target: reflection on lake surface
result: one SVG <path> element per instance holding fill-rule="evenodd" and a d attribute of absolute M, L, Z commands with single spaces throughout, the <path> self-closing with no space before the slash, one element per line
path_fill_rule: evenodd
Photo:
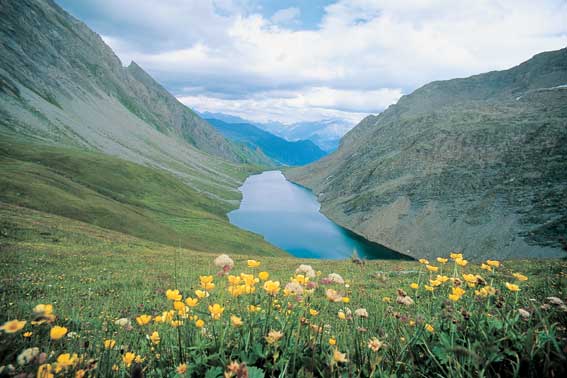
<path fill-rule="evenodd" d="M 313 258 L 340 259 L 350 257 L 355 249 L 361 257 L 372 259 L 380 258 L 387 259 L 403 259 L 407 257 L 378 244 L 369 241 L 335 224 L 319 211 L 320 206 L 315 195 L 310 191 L 288 181 L 280 171 L 269 171 L 258 175 L 250 176 L 240 189 L 244 196 L 239 209 L 233 211 L 228 214 L 230 222 L 241 228 L 260 234 L 269 242 L 287 251 L 296 257 Z"/>

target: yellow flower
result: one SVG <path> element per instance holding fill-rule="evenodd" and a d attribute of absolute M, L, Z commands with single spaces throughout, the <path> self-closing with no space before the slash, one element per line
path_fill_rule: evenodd
<path fill-rule="evenodd" d="M 50 304 L 39 304 L 34 307 L 33 312 L 36 314 L 49 315 L 53 313 L 53 306 Z"/>
<path fill-rule="evenodd" d="M 255 260 L 248 260 L 247 262 L 247 266 L 250 268 L 256 268 L 260 266 L 262 264 L 259 261 Z"/>
<path fill-rule="evenodd" d="M 488 271 L 492 271 L 492 267 L 484 263 L 481 264 L 481 269 Z"/>
<path fill-rule="evenodd" d="M 180 301 L 182 300 L 182 296 L 180 295 L 179 290 L 172 290 L 168 289 L 166 292 L 166 296 L 168 300 L 176 301 Z"/>
<path fill-rule="evenodd" d="M 53 378 L 54 376 L 54 374 L 52 372 L 52 366 L 49 364 L 43 364 L 39 366 L 37 373 L 37 378 Z"/>
<path fill-rule="evenodd" d="M 271 330 L 265 338 L 268 343 L 269 344 L 273 344 L 277 342 L 283 337 L 283 333 L 279 331 Z"/>
<path fill-rule="evenodd" d="M 219 320 L 224 311 L 224 307 L 223 307 L 218 304 L 213 304 L 215 305 L 210 305 L 209 304 L 208 309 L 213 320 Z"/>
<path fill-rule="evenodd" d="M 482 279 L 481 277 L 473 274 L 464 274 L 462 275 L 465 281 L 469 283 L 477 283 L 479 278 Z"/>
<path fill-rule="evenodd" d="M 263 287 L 266 292 L 270 295 L 275 296 L 280 290 L 280 282 L 278 281 L 271 281 L 271 280 L 265 282 Z"/>
<path fill-rule="evenodd" d="M 251 312 L 259 312 L 261 310 L 260 306 L 250 305 L 248 307 L 248 311 Z"/>
<path fill-rule="evenodd" d="M 419 258 L 419 263 L 426 265 L 430 264 L 428 263 L 430 262 L 426 259 L 422 259 L 424 258 L 420 259 Z"/>
<path fill-rule="evenodd" d="M 408 324 L 410 327 L 414 327 L 416 324 L 417 323 L 413 320 L 409 320 Z"/>
<path fill-rule="evenodd" d="M 447 282 L 449 279 L 449 277 L 442 275 L 444 276 L 438 275 L 437 275 L 436 279 L 440 281 L 442 283 Z"/>
<path fill-rule="evenodd" d="M 342 300 L 343 303 L 348 303 L 350 302 L 350 298 L 348 297 L 343 297 Z"/>
<path fill-rule="evenodd" d="M 24 333 L 23 332 L 23 337 L 29 338 L 30 337 L 33 335 L 33 332 L 29 331 Z"/>
<path fill-rule="evenodd" d="M 391 303 L 392 301 L 393 300 L 389 297 L 384 297 L 383 296 L 382 301 L 386 303 Z"/>
<path fill-rule="evenodd" d="M 513 275 L 517 280 L 522 281 L 527 281 L 528 279 L 528 277 L 520 273 L 513 273 Z"/>
<path fill-rule="evenodd" d="M 448 262 L 448 259 L 446 258 L 437 257 L 437 262 L 441 263 L 439 264 L 444 264 Z"/>
<path fill-rule="evenodd" d="M 452 291 L 453 294 L 461 296 L 465 294 L 465 290 L 464 290 L 460 287 L 454 287 L 453 286 Z"/>
<path fill-rule="evenodd" d="M 4 323 L 1 327 L 0 325 L 0 330 L 1 330 L 7 333 L 14 333 L 19 331 L 24 328 L 27 322 L 23 320 L 22 321 L 15 319 Z"/>
<path fill-rule="evenodd" d="M 58 373 L 65 369 L 72 366 L 78 361 L 78 357 L 76 353 L 72 355 L 68 353 L 64 353 L 64 354 L 59 355 L 56 362 L 55 373 Z"/>
<path fill-rule="evenodd" d="M 183 375 L 184 374 L 187 372 L 187 364 L 185 363 L 181 363 L 176 369 L 177 374 Z"/>
<path fill-rule="evenodd" d="M 140 357 L 142 356 L 137 355 L 134 361 L 139 364 L 141 364 L 144 360 L 144 358 Z"/>
<path fill-rule="evenodd" d="M 198 299 L 196 298 L 190 298 L 190 297 L 185 300 L 185 304 L 190 307 L 195 307 L 198 303 Z"/>
<path fill-rule="evenodd" d="M 159 344 L 161 340 L 158 332 L 156 331 L 154 331 L 149 338 L 152 343 L 152 344 L 157 345 Z"/>
<path fill-rule="evenodd" d="M 428 285 L 424 285 L 424 289 L 427 291 L 433 292 L 434 290 L 434 288 L 433 287 Z"/>
<path fill-rule="evenodd" d="M 336 345 L 337 341 L 336 338 L 332 337 L 328 340 L 329 345 L 333 346 Z"/>
<path fill-rule="evenodd" d="M 119 366 L 117 364 L 113 364 L 112 369 L 112 370 L 116 372 L 117 371 L 119 370 Z"/>
<path fill-rule="evenodd" d="M 201 319 L 199 319 L 195 321 L 195 324 L 197 328 L 203 328 L 205 324 L 203 320 Z"/>
<path fill-rule="evenodd" d="M 463 267 L 467 265 L 468 263 L 468 261 L 464 259 L 460 258 L 456 258 L 458 259 L 455 259 L 456 264 Z"/>
<path fill-rule="evenodd" d="M 205 291 L 199 290 L 195 290 L 195 295 L 200 299 L 201 299 L 205 298 L 209 296 L 209 293 Z"/>
<path fill-rule="evenodd" d="M 438 279 L 434 279 L 436 280 L 430 280 L 430 284 L 432 287 L 436 287 L 441 285 L 442 283 L 442 281 Z"/>
<path fill-rule="evenodd" d="M 171 323 L 170 324 L 173 328 L 177 328 L 181 326 L 182 324 L 183 326 L 183 321 L 179 320 L 173 320 L 169 322 Z"/>
<path fill-rule="evenodd" d="M 434 333 L 435 330 L 433 326 L 429 324 L 426 324 L 425 327 L 426 330 L 431 333 Z"/>
<path fill-rule="evenodd" d="M 213 289 L 214 289 L 215 285 L 213 282 L 213 276 L 209 275 L 210 276 L 201 276 L 199 277 L 200 281 L 200 285 L 205 291 L 209 291 Z"/>
<path fill-rule="evenodd" d="M 338 363 L 344 363 L 348 362 L 348 360 L 345 353 L 342 353 L 335 349 L 333 353 L 333 360 Z"/>
<path fill-rule="evenodd" d="M 520 289 L 518 285 L 513 284 L 506 282 L 505 285 L 509 291 L 516 292 L 520 291 Z"/>
<path fill-rule="evenodd" d="M 486 263 L 487 264 L 490 266 L 498 268 L 500 266 L 500 262 L 496 260 L 487 260 Z"/>
<path fill-rule="evenodd" d="M 270 276 L 268 272 L 264 271 L 263 271 L 258 274 L 258 275 L 261 280 L 264 281 L 268 280 L 269 276 Z"/>
<path fill-rule="evenodd" d="M 311 316 L 317 316 L 319 313 L 320 312 L 314 309 L 309 309 L 309 312 Z"/>
<path fill-rule="evenodd" d="M 75 378 L 84 378 L 86 375 L 86 371 L 82 369 L 79 369 L 75 374 Z"/>
<path fill-rule="evenodd" d="M 233 275 L 229 275 L 227 278 L 229 285 L 234 286 L 238 285 L 240 283 L 241 279 L 241 277 Z"/>
<path fill-rule="evenodd" d="M 241 318 L 237 316 L 233 315 L 232 314 L 230 318 L 232 326 L 237 327 L 242 326 L 243 324 L 243 322 Z"/>
<path fill-rule="evenodd" d="M 141 326 L 146 325 L 150 323 L 152 319 L 152 316 L 150 315 L 140 315 L 140 316 L 136 318 L 136 322 Z"/>
<path fill-rule="evenodd" d="M 430 265 L 426 265 L 426 268 L 431 272 L 436 272 L 440 269 L 438 267 Z"/>
<path fill-rule="evenodd" d="M 344 320 L 346 319 L 346 315 L 343 311 L 339 311 L 338 313 L 338 317 L 340 320 Z"/>
<path fill-rule="evenodd" d="M 448 298 L 451 300 L 456 302 L 457 301 L 462 297 L 454 294 L 450 294 L 449 293 Z"/>
<path fill-rule="evenodd" d="M 132 363 L 135 359 L 136 358 L 136 354 L 131 352 L 127 352 L 123 355 L 123 359 L 122 357 L 124 364 L 128 367 L 130 367 Z"/>
<path fill-rule="evenodd" d="M 382 347 L 383 345 L 384 344 L 377 339 L 379 338 L 374 337 L 368 341 L 368 348 L 374 352 L 378 352 Z"/>
<path fill-rule="evenodd" d="M 50 333 L 50 337 L 52 340 L 56 340 L 60 339 L 65 336 L 65 335 L 67 332 L 67 328 L 59 326 L 55 326 L 51 328 Z"/>
<path fill-rule="evenodd" d="M 116 341 L 112 339 L 105 339 L 103 342 L 104 348 L 107 349 L 112 349 L 116 345 Z"/>
<path fill-rule="evenodd" d="M 463 257 L 464 256 L 460 253 L 450 253 L 450 258 L 454 260 L 458 259 L 462 259 Z"/>
<path fill-rule="evenodd" d="M 418 289 L 419 287 L 420 286 L 416 283 L 411 283 L 410 286 L 410 288 L 414 289 Z"/>
<path fill-rule="evenodd" d="M 465 292 L 462 288 L 458 287 L 453 287 L 452 289 L 452 293 L 448 295 L 448 298 L 451 300 L 456 302 L 457 301 L 465 294 Z"/>

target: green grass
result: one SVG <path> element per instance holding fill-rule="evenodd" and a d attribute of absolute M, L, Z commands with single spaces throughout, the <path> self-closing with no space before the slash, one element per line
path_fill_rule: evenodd
<path fill-rule="evenodd" d="M 196 250 L 232 253 L 246 253 L 262 255 L 284 255 L 282 251 L 264 241 L 260 236 L 232 226 L 225 214 L 233 207 L 225 202 L 214 200 L 192 189 L 172 175 L 164 171 L 150 168 L 98 153 L 68 148 L 46 146 L 37 144 L 2 141 L 0 145 L 0 201 L 65 217 L 163 244 Z"/>
<path fill-rule="evenodd" d="M 464 272 L 479 274 L 497 290 L 494 296 L 482 299 L 473 293 L 483 285 L 470 288 L 463 284 L 466 293 L 457 303 L 447 299 L 453 285 L 450 280 L 431 294 L 422 286 L 438 273 L 430 273 L 416 261 L 369 261 L 363 268 L 346 261 L 302 260 L 291 257 L 260 257 L 261 267 L 248 269 L 245 255 L 231 255 L 236 264 L 232 274 L 267 272 L 284 287 L 300 263 L 309 263 L 322 274 L 312 279 L 319 286 L 299 303 L 295 296 L 285 297 L 282 290 L 274 297 L 269 297 L 259 281 L 255 293 L 234 298 L 227 291 L 228 281 L 223 277 L 214 277 L 216 288 L 188 314 L 204 320 L 206 332 L 196 327 L 194 320 L 174 316 L 186 323 L 176 329 L 166 322 L 139 326 L 134 319 L 143 314 L 155 316 L 173 308 L 165 295 L 166 289 L 179 289 L 184 298 L 195 297 L 200 275 L 214 275 L 219 269 L 212 263 L 216 255 L 160 244 L 49 214 L 5 204 L 1 206 L 0 237 L 3 241 L 0 253 L 0 324 L 13 319 L 28 320 L 23 330 L 12 334 L 0 333 L 0 366 L 13 364 L 19 373 L 36 373 L 40 361 L 18 366 L 15 359 L 25 348 L 36 347 L 48 354 L 46 362 L 56 367 L 57 357 L 64 353 L 76 353 L 84 358 L 58 375 L 72 377 L 78 369 L 87 370 L 89 360 L 96 359 L 97 367 L 88 373 L 90 377 L 130 377 L 139 366 L 147 377 L 220 377 L 232 360 L 246 364 L 250 377 L 396 377 L 563 376 L 567 363 L 566 307 L 556 306 L 542 307 L 549 295 L 565 299 L 567 286 L 567 261 L 505 261 L 494 273 L 485 271 L 470 262 L 465 268 L 457 267 L 451 262 L 441 267 L 440 274 L 459 277 Z M 32 308 L 39 303 L 53 304 L 57 318 L 52 324 L 32 325 Z M 49 329 L 55 325 L 63 326 L 77 336 L 49 341 Z M 349 303 L 331 303 L 325 297 L 326 288 L 333 288 L 349 298 Z M 338 311 L 367 309 L 368 318 L 338 319 Z M 331 272 L 342 274 L 347 285 L 321 283 L 321 279 Z M 398 289 L 404 289 L 416 303 L 407 306 L 396 303 Z M 220 320 L 212 320 L 207 307 L 216 302 L 225 308 Z M 123 360 L 126 351 L 142 356 L 143 362 L 127 367 Z M 271 329 L 281 331 L 283 335 L 279 342 L 271 344 L 264 338 Z M 129 332 L 113 323 L 123 316 L 132 322 Z M 369 350 L 368 341 L 375 337 L 383 344 L 378 352 Z M 230 318 L 233 314 L 242 317 L 243 327 L 231 327 Z M 504 282 L 518 283 L 522 290 L 517 294 L 508 290 Z M 145 337 L 157 331 L 162 340 L 155 346 Z M 115 339 L 116 345 L 111 351 L 103 348 L 104 339 Z M 518 281 L 511 275 L 520 271 L 529 277 L 528 282 Z M 334 351 L 345 353 L 346 362 L 335 362 Z M 175 370 L 183 362 L 189 367 L 185 374 L 177 374 Z M 259 305 L 263 310 L 252 313 L 246 311 L 249 304 Z M 526 321 L 520 317 L 518 309 L 527 310 L 531 315 Z M 409 287 L 414 282 L 421 286 L 417 291 Z M 34 332 L 30 338 L 22 337 L 25 331 Z M 426 324 L 434 326 L 434 332 L 427 332 Z M 318 315 L 311 315 L 308 309 L 317 309 Z M 393 302 L 385 303 L 383 297 L 391 297 Z M 329 345 L 330 338 L 336 339 L 336 345 Z"/>

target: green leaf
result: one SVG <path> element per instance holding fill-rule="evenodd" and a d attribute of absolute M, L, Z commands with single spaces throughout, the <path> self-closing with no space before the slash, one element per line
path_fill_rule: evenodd
<path fill-rule="evenodd" d="M 259 368 L 252 366 L 253 367 L 248 367 L 248 377 L 251 378 L 264 378 L 265 376 L 265 374 L 263 370 Z"/>

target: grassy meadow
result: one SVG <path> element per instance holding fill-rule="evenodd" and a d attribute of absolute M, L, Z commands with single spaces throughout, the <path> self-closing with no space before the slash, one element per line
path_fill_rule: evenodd
<path fill-rule="evenodd" d="M 68 219 L 81 221 L 97 226 L 159 243 L 201 251 L 248 253 L 251 249 L 265 255 L 284 255 L 283 251 L 264 241 L 262 237 L 238 228 L 229 223 L 226 213 L 234 208 L 233 204 L 203 194 L 192 188 L 175 176 L 163 170 L 151 168 L 99 153 L 64 147 L 45 145 L 7 138 L 0 142 L 0 202 L 19 206 L 65 217 L 64 223 Z M 244 166 L 238 172 L 228 168 L 225 174 L 242 181 L 258 167 Z M 234 187 L 233 200 L 239 200 L 241 195 Z M 0 213 L 2 219 L 10 217 L 6 214 Z M 221 198 L 230 198 L 227 193 Z"/>
<path fill-rule="evenodd" d="M 0 267 L 1 287 L 0 376 L 29 377 L 401 377 L 562 376 L 566 371 L 567 307 L 562 303 L 567 285 L 567 261 L 489 261 L 483 265 L 443 252 L 441 261 L 368 261 L 363 267 L 347 261 L 302 260 L 289 257 L 272 257 L 249 254 L 231 255 L 234 264 L 217 253 L 208 253 L 156 243 L 58 216 L 2 204 Z M 301 263 L 312 266 L 298 270 Z"/>

